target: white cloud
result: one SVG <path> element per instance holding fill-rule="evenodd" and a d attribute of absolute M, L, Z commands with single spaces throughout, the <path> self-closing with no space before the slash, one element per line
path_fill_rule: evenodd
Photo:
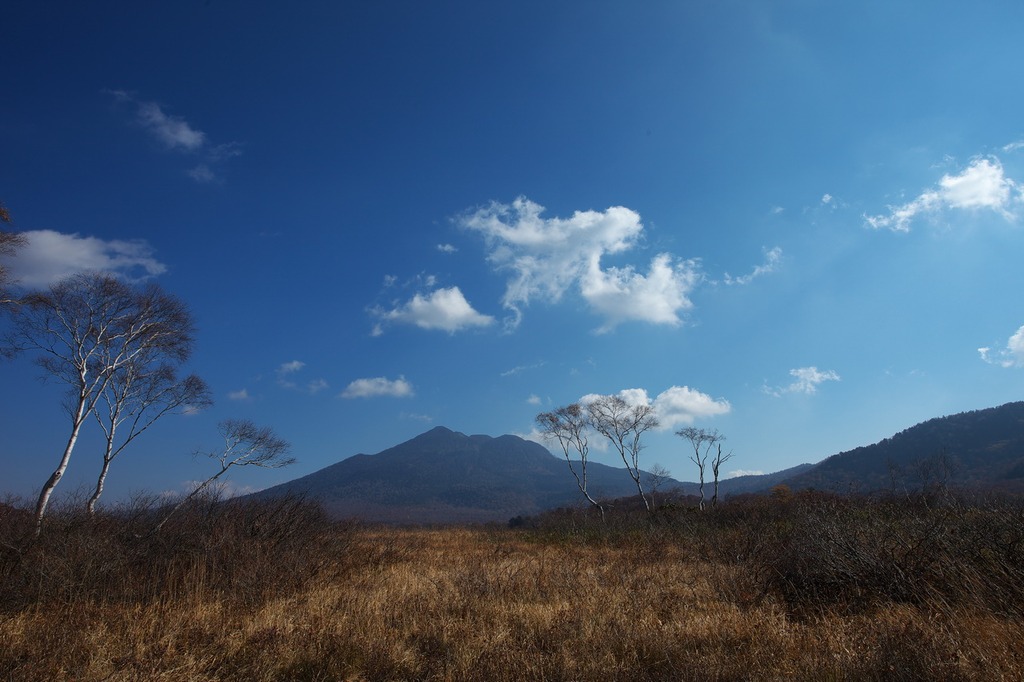
<path fill-rule="evenodd" d="M 998 364 L 1003 367 L 1009 368 L 1013 367 L 1024 368 L 1024 326 L 1021 326 L 1008 340 L 1005 348 L 998 351 L 993 355 L 990 348 L 986 347 L 980 348 L 978 350 L 981 357 L 984 361 L 994 364 Z"/>
<path fill-rule="evenodd" d="M 537 369 L 543 367 L 546 363 L 543 361 L 529 365 L 520 365 L 500 373 L 501 378 L 515 375 L 528 370 Z"/>
<path fill-rule="evenodd" d="M 292 376 L 306 367 L 306 363 L 299 360 L 294 360 L 283 363 L 276 369 L 277 380 L 278 384 L 285 388 L 295 390 L 302 390 L 313 395 L 325 389 L 329 386 L 326 380 L 320 378 L 307 381 L 304 385 L 300 386 Z"/>
<path fill-rule="evenodd" d="M 155 137 L 169 149 L 178 150 L 195 151 L 203 147 L 206 143 L 206 134 L 194 128 L 183 119 L 179 117 L 166 114 L 156 102 L 140 102 L 133 100 L 138 106 L 137 112 L 140 123 Z"/>
<path fill-rule="evenodd" d="M 760 470 L 751 470 L 737 469 L 739 470 L 734 470 L 727 473 L 725 478 L 734 478 L 742 476 L 757 476 L 764 475 L 765 472 Z"/>
<path fill-rule="evenodd" d="M 309 381 L 306 385 L 306 390 L 311 394 L 315 394 L 330 387 L 325 379 L 321 378 Z"/>
<path fill-rule="evenodd" d="M 877 229 L 885 228 L 893 231 L 908 232 L 912 221 L 920 215 L 933 215 L 941 211 L 953 209 L 966 210 L 978 210 L 985 209 L 995 211 L 1008 220 L 1013 220 L 1016 216 L 1011 210 L 1012 205 L 1024 199 L 1024 187 L 1005 175 L 1002 163 L 995 157 L 975 158 L 967 168 L 957 175 L 944 175 L 940 180 L 937 187 L 925 191 L 911 201 L 900 206 L 890 207 L 888 215 L 865 216 L 866 223 L 871 227 Z"/>
<path fill-rule="evenodd" d="M 826 193 L 822 196 L 821 201 L 821 203 L 826 205 L 831 203 L 833 201 L 833 197 L 830 193 Z"/>
<path fill-rule="evenodd" d="M 511 205 L 495 203 L 459 219 L 460 225 L 483 234 L 489 248 L 488 259 L 498 270 L 511 273 L 501 303 L 512 313 L 506 324 L 513 327 L 520 321 L 523 308 L 536 298 L 556 303 L 571 287 L 576 286 L 593 309 L 606 317 L 603 332 L 626 320 L 638 320 L 675 325 L 680 323 L 679 312 L 692 306 L 687 296 L 699 278 L 694 261 L 680 261 L 665 253 L 653 258 L 648 275 L 639 274 L 632 267 L 601 269 L 601 258 L 606 255 L 621 253 L 634 247 L 644 231 L 639 214 L 619 205 L 602 211 L 577 211 L 569 218 L 542 218 L 543 207 L 520 196 Z"/>
<path fill-rule="evenodd" d="M 385 396 L 390 397 L 412 397 L 414 393 L 412 385 L 401 376 L 395 380 L 390 380 L 384 377 L 363 378 L 352 381 L 340 395 L 344 398 L 365 398 Z"/>
<path fill-rule="evenodd" d="M 389 311 L 378 309 L 372 311 L 384 321 L 413 324 L 424 329 L 440 329 L 450 333 L 471 327 L 481 327 L 491 325 L 495 318 L 480 313 L 473 309 L 458 287 L 451 287 L 436 290 L 427 295 L 416 294 L 411 300 Z M 382 333 L 379 325 L 375 330 L 375 334 Z"/>
<path fill-rule="evenodd" d="M 676 326 L 682 323 L 678 313 L 691 309 L 693 305 L 688 296 L 700 279 L 698 267 L 693 261 L 680 262 L 674 260 L 670 254 L 664 253 L 653 258 L 647 275 L 638 274 L 631 267 L 600 269 L 596 259 L 581 280 L 581 293 L 594 309 L 605 316 L 605 323 L 596 330 L 600 333 L 609 331 L 622 322 L 633 320 Z"/>
<path fill-rule="evenodd" d="M 444 244 L 438 244 L 437 247 L 438 251 L 449 254 L 454 253 L 458 251 L 457 247 L 451 244 L 446 243 Z"/>
<path fill-rule="evenodd" d="M 782 249 L 778 246 L 764 250 L 765 258 L 764 263 L 755 267 L 752 272 L 746 275 L 734 278 L 727 273 L 725 275 L 724 280 L 727 285 L 746 285 L 758 277 L 775 272 L 777 269 L 782 257 Z"/>
<path fill-rule="evenodd" d="M 16 257 L 2 259 L 12 278 L 25 287 L 36 287 L 47 286 L 73 274 L 92 271 L 108 273 L 129 280 L 136 280 L 163 274 L 168 268 L 153 257 L 153 249 L 147 242 L 140 240 L 104 240 L 94 237 L 84 237 L 77 234 L 66 234 L 50 230 L 35 230 L 21 233 L 28 242 L 19 249 Z"/>
<path fill-rule="evenodd" d="M 796 379 L 786 387 L 772 389 L 766 386 L 764 389 L 766 393 L 777 397 L 787 393 L 802 393 L 810 395 L 816 393 L 819 385 L 826 381 L 841 381 L 840 376 L 833 370 L 820 371 L 816 366 L 792 369 L 788 373 Z"/>
<path fill-rule="evenodd" d="M 186 171 L 186 175 L 199 183 L 208 183 L 219 181 L 220 177 L 215 167 L 227 159 L 241 155 L 240 144 L 233 142 L 211 146 L 207 134 L 188 123 L 184 118 L 166 113 L 161 105 L 156 102 L 140 100 L 124 90 L 107 91 L 119 102 L 135 106 L 137 123 L 167 150 L 197 155 L 201 158 L 200 163 Z"/>
<path fill-rule="evenodd" d="M 281 364 L 277 371 L 279 375 L 287 375 L 299 371 L 305 366 L 304 362 L 297 360 L 286 362 Z"/>
<path fill-rule="evenodd" d="M 527 404 L 534 405 L 541 405 L 542 401 L 540 397 L 535 394 L 531 394 L 526 400 Z"/>
<path fill-rule="evenodd" d="M 246 401 L 250 399 L 250 396 L 247 389 L 242 389 L 237 391 L 229 392 L 228 395 L 229 400 L 236 401 Z"/>
<path fill-rule="evenodd" d="M 1014 152 L 1020 149 L 1024 148 L 1024 140 L 1019 140 L 1007 144 L 1002 147 L 1002 151 L 1007 152 Z"/>
<path fill-rule="evenodd" d="M 659 421 L 658 430 L 671 430 L 684 425 L 691 425 L 697 420 L 727 414 L 731 411 L 731 404 L 722 398 L 717 400 L 706 394 L 686 386 L 672 386 L 659 394 L 652 403 L 646 390 L 641 388 L 624 389 L 616 394 L 630 405 L 652 405 Z M 579 398 L 579 404 L 586 405 L 601 396 L 597 394 L 589 394 Z"/>

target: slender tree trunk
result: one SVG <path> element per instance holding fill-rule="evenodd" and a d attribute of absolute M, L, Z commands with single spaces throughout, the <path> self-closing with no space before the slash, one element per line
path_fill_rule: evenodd
<path fill-rule="evenodd" d="M 645 508 L 648 514 L 652 513 L 651 507 L 646 495 L 643 490 L 640 478 L 640 473 L 639 469 L 636 469 L 636 475 L 632 476 L 637 486 L 639 494 L 645 506 Z"/>
<path fill-rule="evenodd" d="M 53 491 L 61 479 L 68 465 L 82 425 L 84 421 L 85 407 L 85 400 L 84 396 L 79 399 L 79 405 L 73 423 L 73 428 L 64 452 L 57 469 L 51 475 L 41 490 L 37 503 L 35 513 L 36 535 L 41 532 L 42 520 L 46 510 Z"/>
<path fill-rule="evenodd" d="M 105 456 L 101 470 L 99 474 L 95 489 L 87 504 L 87 512 L 90 516 L 94 515 L 97 503 L 103 493 L 105 482 L 111 463 L 111 458 Z"/>
<path fill-rule="evenodd" d="M 180 501 L 157 525 L 152 532 L 154 534 L 160 531 L 170 518 L 187 503 L 216 480 L 227 471 L 230 467 L 224 467 L 216 474 L 206 480 Z"/>

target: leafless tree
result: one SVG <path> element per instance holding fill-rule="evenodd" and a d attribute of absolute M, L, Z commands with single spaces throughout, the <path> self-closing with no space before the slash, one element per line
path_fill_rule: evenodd
<path fill-rule="evenodd" d="M 5 346 L 13 350 L 34 353 L 46 379 L 55 380 L 68 388 L 64 406 L 71 420 L 69 436 L 56 468 L 42 487 L 35 510 L 36 528 L 38 533 L 52 493 L 66 471 L 82 427 L 101 399 L 112 379 L 128 365 L 144 357 L 155 361 L 160 358 L 172 363 L 182 363 L 190 354 L 193 343 L 194 324 L 188 309 L 179 299 L 164 293 L 154 284 L 139 290 L 109 275 L 98 273 L 84 273 L 65 278 L 47 290 L 27 294 L 14 312 L 13 328 Z"/>
<path fill-rule="evenodd" d="M 657 500 L 657 493 L 665 483 L 671 479 L 671 472 L 665 467 L 660 464 L 656 463 L 648 469 L 649 479 L 649 489 L 652 505 L 656 508 L 658 507 Z"/>
<path fill-rule="evenodd" d="M 165 415 L 203 409 L 212 404 L 209 388 L 201 378 L 193 374 L 181 379 L 177 377 L 175 367 L 169 363 L 153 364 L 149 354 L 143 354 L 114 371 L 101 394 L 105 410 L 98 405 L 93 412 L 106 440 L 102 465 L 94 491 L 87 503 L 87 513 L 93 514 L 100 497 L 112 462 L 129 445 L 159 419 Z M 121 428 L 123 424 L 128 432 Z"/>
<path fill-rule="evenodd" d="M 220 423 L 219 428 L 224 441 L 223 447 L 220 451 L 207 453 L 207 456 L 218 461 L 220 467 L 218 471 L 194 488 L 192 492 L 179 501 L 155 528 L 153 532 L 158 532 L 174 514 L 186 504 L 213 484 L 233 467 L 255 466 L 265 468 L 280 468 L 294 463 L 295 459 L 287 455 L 291 445 L 286 441 L 277 437 L 269 427 L 258 427 L 249 420 L 228 419 Z"/>
<path fill-rule="evenodd" d="M 717 445 L 717 453 L 712 462 L 712 469 L 714 481 L 714 491 L 712 499 L 712 507 L 716 506 L 719 495 L 720 469 L 722 464 L 732 458 L 732 452 L 723 455 L 720 441 Z M 719 440 L 725 440 L 724 436 Z"/>
<path fill-rule="evenodd" d="M 581 492 L 590 504 L 599 510 L 603 522 L 605 518 L 605 508 L 589 494 L 587 486 L 587 467 L 589 448 L 587 433 L 587 414 L 577 402 L 550 412 L 545 412 L 537 415 L 536 421 L 543 435 L 557 440 L 563 452 L 570 470 L 574 477 Z M 574 464 L 574 459 L 579 461 L 579 472 Z"/>
<path fill-rule="evenodd" d="M 25 245 L 27 241 L 23 234 L 0 229 L 0 257 L 9 257 L 15 255 L 17 249 Z M 9 270 L 0 261 L 0 306 L 5 306 L 15 301 L 13 297 L 6 288 L 11 284 Z M 0 224 L 14 224 L 6 207 L 0 201 Z"/>
<path fill-rule="evenodd" d="M 700 495 L 699 508 L 704 511 L 705 507 L 704 486 L 707 463 L 711 448 L 717 443 L 726 438 L 716 430 L 709 430 L 693 427 L 686 427 L 675 433 L 691 443 L 694 453 L 688 457 L 698 467 L 699 477 L 699 491 Z M 717 466 L 715 469 L 716 494 L 717 496 Z"/>
<path fill-rule="evenodd" d="M 596 431 L 609 440 L 622 459 L 630 476 L 634 481 L 647 511 L 651 513 L 651 506 L 642 486 L 642 473 L 639 467 L 639 455 L 642 449 L 641 439 L 644 433 L 658 426 L 659 422 L 652 406 L 648 404 L 629 405 L 621 396 L 605 395 L 597 398 L 586 405 L 589 423 Z"/>

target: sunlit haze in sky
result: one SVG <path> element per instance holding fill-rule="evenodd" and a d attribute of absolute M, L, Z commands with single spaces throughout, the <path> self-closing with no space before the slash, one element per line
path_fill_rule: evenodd
<path fill-rule="evenodd" d="M 234 490 L 253 490 L 296 478 L 355 454 L 379 452 L 439 425 L 469 434 L 533 434 L 535 415 L 591 394 L 617 394 L 655 406 L 662 428 L 646 437 L 642 466 L 660 464 L 681 480 L 695 478 L 677 429 L 692 425 L 722 431 L 736 472 L 771 472 L 878 441 L 925 419 L 1024 399 L 1024 3 L 779 1 L 609 2 L 179 2 L 162 3 L 12 2 L 5 6 L 0 64 L 0 199 L 30 243 L 8 265 L 24 287 L 41 287 L 78 270 L 101 270 L 156 283 L 188 303 L 198 323 L 196 351 L 187 366 L 212 386 L 216 405 L 200 414 L 167 417 L 135 443 L 111 469 L 107 500 L 124 499 L 134 491 L 180 492 L 212 473 L 212 463 L 192 453 L 218 448 L 218 421 L 246 417 L 290 442 L 298 464 L 283 470 L 237 472 Z M 56 467 L 69 431 L 61 385 L 39 381 L 40 370 L 26 357 L 0 363 L 0 491 L 30 497 Z M 100 462 L 99 427 L 89 422 L 58 494 L 92 482 Z"/>

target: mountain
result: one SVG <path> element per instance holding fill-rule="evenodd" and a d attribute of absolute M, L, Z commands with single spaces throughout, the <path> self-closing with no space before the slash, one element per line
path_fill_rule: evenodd
<path fill-rule="evenodd" d="M 998 407 L 967 412 L 926 421 L 875 444 L 836 454 L 801 472 L 777 482 L 784 483 L 792 489 L 814 488 L 842 492 L 868 492 L 882 490 L 912 490 L 940 483 L 960 488 L 994 490 L 1017 493 L 1024 492 L 1024 402 L 1013 402 Z"/>
<path fill-rule="evenodd" d="M 319 499 L 330 515 L 340 518 L 355 517 L 374 522 L 419 524 L 506 521 L 514 516 L 535 514 L 554 507 L 578 504 L 583 499 L 564 460 L 556 457 L 541 445 L 515 436 L 466 435 L 439 426 L 410 440 L 373 455 L 357 454 L 306 476 L 256 493 L 253 497 L 264 498 L 300 493 Z M 635 486 L 625 470 L 592 462 L 587 467 L 589 489 L 596 498 L 624 497 L 637 494 Z M 677 483 L 670 480 L 663 484 L 667 487 Z"/>

